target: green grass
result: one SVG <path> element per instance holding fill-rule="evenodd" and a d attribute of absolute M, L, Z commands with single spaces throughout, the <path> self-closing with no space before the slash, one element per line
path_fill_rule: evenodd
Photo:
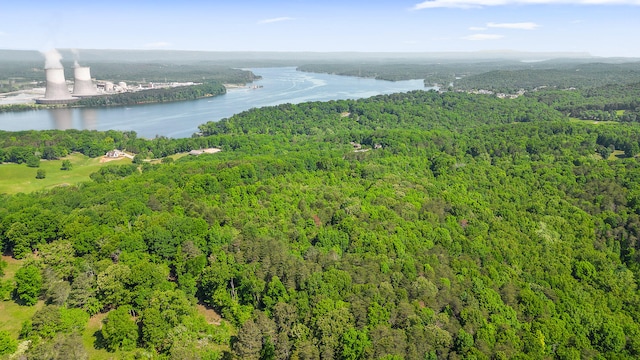
<path fill-rule="evenodd" d="M 96 349 L 96 332 L 100 331 L 102 325 L 102 321 L 107 314 L 105 312 L 91 317 L 85 329 L 82 334 L 83 344 L 87 352 L 89 359 L 96 360 L 108 360 L 125 358 L 129 354 L 133 354 L 133 351 L 129 352 L 125 351 L 109 352 L 105 349 Z"/>
<path fill-rule="evenodd" d="M 13 301 L 0 301 L 0 330 L 7 331 L 17 340 L 23 322 L 30 319 L 37 310 L 43 307 L 44 303 L 40 301 L 34 306 L 23 306 L 19 305 Z M 9 280 L 13 279 L 16 272 L 22 265 L 25 260 L 17 260 L 7 256 L 2 256 L 2 260 L 7 261 L 7 266 L 4 270 L 4 275 L 1 280 Z"/>
<path fill-rule="evenodd" d="M 610 155 L 608 159 L 609 160 L 615 160 L 626 157 L 624 151 L 618 150 L 614 150 Z"/>
<path fill-rule="evenodd" d="M 22 265 L 24 261 L 25 260 L 18 260 L 13 258 L 9 256 L 4 256 L 4 254 L 1 258 L 7 263 L 7 267 L 4 270 L 4 277 L 1 278 L 4 279 L 13 279 L 14 276 L 16 272 Z"/>
<path fill-rule="evenodd" d="M 188 152 L 181 152 L 183 153 L 172 154 L 174 155 L 169 155 L 168 158 L 172 158 L 174 161 L 179 159 L 188 155 Z M 150 161 L 153 164 L 158 164 L 162 163 L 162 159 L 154 159 Z"/>
<path fill-rule="evenodd" d="M 626 110 L 616 110 L 616 115 L 619 116 L 620 116 L 624 115 L 625 111 Z"/>
<path fill-rule="evenodd" d="M 31 319 L 36 311 L 44 306 L 44 302 L 40 301 L 33 306 L 25 306 L 19 305 L 13 301 L 0 301 L 0 330 L 8 331 L 17 340 L 23 322 Z"/>
<path fill-rule="evenodd" d="M 569 120 L 571 122 L 582 123 L 586 123 L 596 125 L 609 125 L 618 124 L 618 122 L 614 121 L 604 121 L 592 120 L 588 120 L 570 117 Z"/>
<path fill-rule="evenodd" d="M 126 158 L 110 162 L 100 163 L 100 158 L 89 158 L 81 154 L 74 153 L 60 160 L 40 161 L 40 168 L 32 168 L 28 167 L 24 164 L 0 164 L 0 193 L 13 194 L 22 192 L 26 193 L 53 188 L 57 186 L 73 185 L 90 180 L 89 175 L 97 170 L 102 166 L 109 164 L 126 164 L 132 161 Z M 71 160 L 72 165 L 72 169 L 67 171 L 60 169 L 63 159 Z M 43 169 L 46 173 L 45 179 L 35 179 L 38 169 Z"/>

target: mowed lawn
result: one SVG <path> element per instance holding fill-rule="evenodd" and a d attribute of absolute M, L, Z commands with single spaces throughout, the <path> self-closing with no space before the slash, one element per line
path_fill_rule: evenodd
<path fill-rule="evenodd" d="M 39 168 L 33 168 L 29 167 L 25 164 L 0 164 L 0 194 L 13 194 L 22 192 L 27 193 L 40 190 L 52 188 L 58 186 L 72 185 L 90 180 L 89 175 L 94 172 L 98 171 L 99 168 L 108 164 L 127 164 L 131 163 L 131 159 L 123 158 L 108 162 L 100 163 L 101 157 L 97 158 L 90 158 L 81 154 L 75 153 L 59 160 L 41 160 Z M 71 170 L 61 170 L 62 160 L 71 160 L 72 166 Z M 39 169 L 45 170 L 46 176 L 44 179 L 36 179 L 36 174 Z"/>
<path fill-rule="evenodd" d="M 23 306 L 19 305 L 11 300 L 8 301 L 0 301 L 0 330 L 7 331 L 17 340 L 23 322 L 32 318 L 33 314 L 44 306 L 44 302 L 40 301 L 34 306 Z M 17 260 L 7 256 L 2 256 L 2 260 L 7 261 L 7 266 L 4 271 L 3 281 L 12 280 L 16 272 L 23 264 L 25 260 Z"/>

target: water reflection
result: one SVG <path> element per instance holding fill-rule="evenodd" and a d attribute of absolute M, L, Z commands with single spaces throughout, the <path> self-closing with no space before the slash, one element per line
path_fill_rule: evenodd
<path fill-rule="evenodd" d="M 81 127 L 86 130 L 96 130 L 98 122 L 98 113 L 95 109 L 84 108 L 80 110 Z"/>
<path fill-rule="evenodd" d="M 53 122 L 55 128 L 59 130 L 65 130 L 73 128 L 73 116 L 72 109 L 62 108 L 60 109 L 53 109 L 49 110 L 49 113 Z"/>
<path fill-rule="evenodd" d="M 75 129 L 92 130 L 98 130 L 98 110 L 89 108 L 75 109 L 59 108 L 61 109 L 52 109 L 48 110 L 49 115 L 53 123 L 52 128 L 59 130 Z"/>

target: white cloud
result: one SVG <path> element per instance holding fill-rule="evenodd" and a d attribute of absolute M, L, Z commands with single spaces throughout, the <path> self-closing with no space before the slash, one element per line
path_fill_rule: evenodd
<path fill-rule="evenodd" d="M 562 4 L 581 5 L 631 5 L 640 6 L 640 0 L 428 0 L 417 4 L 412 8 L 415 10 L 434 8 L 462 8 L 466 9 L 471 8 L 477 8 L 493 6 L 516 5 L 537 5 L 541 4 L 552 5 Z"/>
<path fill-rule="evenodd" d="M 143 47 L 147 49 L 160 49 L 168 47 L 172 45 L 168 42 L 165 42 L 161 41 L 159 42 L 149 43 L 144 45 Z"/>
<path fill-rule="evenodd" d="M 483 27 L 469 27 L 469 30 L 472 31 L 484 31 L 488 29 L 484 27 Z"/>
<path fill-rule="evenodd" d="M 537 24 L 532 22 L 509 23 L 495 23 L 491 22 L 487 24 L 487 27 L 492 28 L 518 29 L 521 30 L 533 30 L 541 26 Z"/>
<path fill-rule="evenodd" d="M 293 18 L 289 17 L 277 17 L 279 18 L 274 18 L 266 19 L 259 21 L 258 24 L 266 24 L 293 20 Z"/>
<path fill-rule="evenodd" d="M 496 40 L 500 39 L 504 37 L 503 35 L 495 34 L 474 34 L 462 38 L 462 39 L 472 41 L 479 41 Z"/>

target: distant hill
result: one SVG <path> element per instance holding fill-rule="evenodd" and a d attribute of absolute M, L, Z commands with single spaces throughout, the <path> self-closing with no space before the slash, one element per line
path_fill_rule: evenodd
<path fill-rule="evenodd" d="M 75 51 L 78 55 L 74 55 L 71 49 L 59 49 L 65 61 L 73 60 L 97 62 L 101 61 L 110 62 L 192 62 L 209 61 L 223 63 L 238 63 L 242 66 L 250 66 L 256 64 L 277 64 L 300 65 L 308 62 L 329 61 L 390 61 L 431 62 L 445 60 L 469 61 L 506 60 L 531 61 L 539 61 L 551 59 L 595 59 L 590 54 L 581 52 L 528 52 L 504 51 L 411 53 L 357 52 L 216 52 L 194 51 L 152 50 L 117 50 L 83 49 Z M 41 61 L 43 57 L 38 51 L 24 50 L 0 50 L 0 61 Z"/>

